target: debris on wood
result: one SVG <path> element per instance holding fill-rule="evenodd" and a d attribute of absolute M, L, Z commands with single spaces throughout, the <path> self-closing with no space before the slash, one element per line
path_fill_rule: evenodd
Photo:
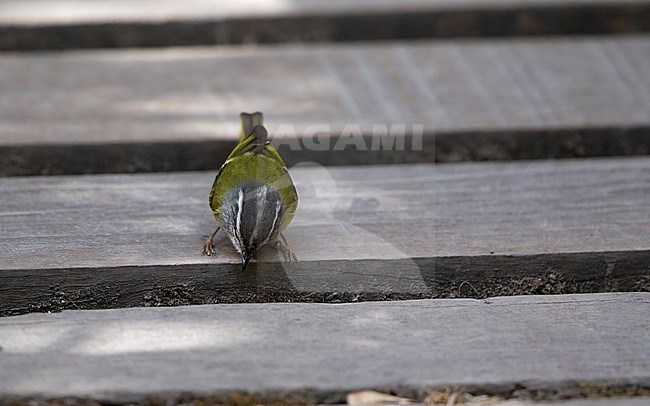
<path fill-rule="evenodd" d="M 370 390 L 364 390 L 362 391 L 354 392 L 347 395 L 347 405 L 360 406 L 383 405 L 391 404 L 389 405 L 399 405 L 412 404 L 414 400 Z"/>

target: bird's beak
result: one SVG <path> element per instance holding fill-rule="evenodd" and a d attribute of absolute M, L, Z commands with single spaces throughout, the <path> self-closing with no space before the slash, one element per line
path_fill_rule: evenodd
<path fill-rule="evenodd" d="M 242 256 L 242 272 L 244 272 L 249 262 L 250 258 L 251 257 L 244 254 Z"/>

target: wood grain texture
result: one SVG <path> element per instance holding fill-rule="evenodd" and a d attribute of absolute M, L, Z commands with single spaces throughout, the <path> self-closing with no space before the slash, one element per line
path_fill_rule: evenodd
<path fill-rule="evenodd" d="M 242 18 L 250 17 L 263 18 L 286 15 L 302 16 L 311 14 L 334 15 L 388 13 L 396 13 L 400 11 L 423 11 L 435 9 L 446 9 L 471 10 L 490 8 L 514 9 L 518 5 L 533 9 L 545 5 L 559 6 L 588 5 L 595 7 L 604 7 L 615 4 L 631 7 L 647 5 L 649 0 L 492 0 L 488 6 L 479 0 L 437 0 L 433 2 L 426 0 L 404 0 L 397 4 L 391 0 L 361 0 L 354 2 L 342 0 L 316 0 L 280 2 L 276 1 L 261 2 L 253 0 L 243 0 L 231 3 L 224 3 L 213 0 L 189 0 L 182 4 L 169 0 L 142 0 L 138 2 L 105 0 L 57 0 L 44 6 L 40 0 L 0 0 L 0 23 L 8 25 L 13 24 L 33 25 L 138 21 L 147 21 L 194 20 L 209 17 L 218 20 L 237 17 Z"/>
<path fill-rule="evenodd" d="M 273 247 L 265 247 L 243 275 L 236 253 L 223 235 L 218 241 L 216 258 L 200 255 L 201 242 L 216 226 L 206 200 L 214 173 L 8 178 L 0 179 L 0 314 L 79 308 L 291 300 L 320 301 L 351 301 L 375 299 L 504 295 L 530 293 L 555 293 L 648 290 L 650 286 L 650 158 L 627 159 L 435 165 L 413 165 L 374 167 L 294 167 L 292 171 L 301 199 L 297 215 L 286 233 L 299 259 L 297 264 L 280 263 Z"/>
<path fill-rule="evenodd" d="M 347 41 L 389 39 L 526 35 L 601 34 L 647 32 L 650 21 L 650 3 L 646 0 L 493 0 L 489 2 L 478 0 L 412 0 L 396 2 L 387 0 L 377 1 L 277 1 L 261 2 L 252 0 L 227 3 L 210 0 L 193 0 L 189 2 L 157 1 L 150 0 L 136 2 L 100 0 L 43 2 L 36 0 L 2 0 L 0 4 L 0 50 L 23 50 L 117 47 L 133 47 L 286 42 Z"/>
<path fill-rule="evenodd" d="M 310 396 L 313 400 L 339 399 L 352 389 L 380 388 L 423 399 L 428 388 L 461 386 L 470 390 L 509 396 L 537 394 L 537 399 L 574 391 L 575 397 L 597 388 L 599 382 L 618 382 L 641 391 L 650 388 L 650 348 L 648 344 L 650 293 L 609 294 L 514 297 L 493 298 L 489 302 L 463 299 L 347 304 L 278 304 L 216 305 L 150 309 L 140 308 L 99 311 L 68 311 L 58 314 L 36 314 L 0 319 L 0 395 L 72 395 L 104 399 L 135 400 L 149 394 L 214 394 L 222 397 L 233 391 L 243 391 L 263 396 L 269 393 Z"/>
<path fill-rule="evenodd" d="M 538 402 L 530 400 L 511 400 L 495 403 L 494 406 L 578 406 L 645 406 L 650 403 L 650 398 L 645 396 L 641 397 L 617 397 L 589 398 L 591 399 L 567 399 L 548 402 Z"/>
<path fill-rule="evenodd" d="M 74 52 L 55 54 L 2 54 L 0 58 L 0 175 L 17 175 L 217 169 L 238 137 L 238 115 L 241 111 L 262 110 L 275 143 L 291 164 L 310 160 L 324 164 L 419 162 L 650 154 L 650 41 L 647 36 L 632 37 L 458 42 L 387 43 L 378 45 L 296 46 Z M 380 134 L 373 131 L 375 125 L 389 125 L 407 136 L 403 148 L 371 148 Z M 341 148 L 340 135 L 363 134 L 364 147 Z M 324 138 L 320 149 L 312 147 L 314 131 Z"/>

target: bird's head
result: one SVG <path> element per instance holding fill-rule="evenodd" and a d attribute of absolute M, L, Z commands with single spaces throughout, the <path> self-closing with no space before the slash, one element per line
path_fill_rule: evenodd
<path fill-rule="evenodd" d="M 246 269 L 248 263 L 258 250 L 277 236 L 284 213 L 283 201 L 280 194 L 275 187 L 267 183 L 250 181 L 236 186 L 229 190 L 222 203 L 220 221 L 222 229 L 226 232 L 234 247 L 238 250 L 242 257 L 242 272 Z"/>

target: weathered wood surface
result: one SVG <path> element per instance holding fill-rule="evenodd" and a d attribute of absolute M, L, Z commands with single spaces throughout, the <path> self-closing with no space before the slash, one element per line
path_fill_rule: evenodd
<path fill-rule="evenodd" d="M 485 42 L 430 42 L 335 46 L 320 45 L 307 48 L 298 46 L 73 52 L 56 54 L 2 54 L 0 62 L 0 174 L 12 175 L 217 169 L 229 152 L 238 133 L 238 113 L 257 109 L 266 113 L 267 123 L 288 162 L 315 161 L 324 164 L 418 162 L 650 154 L 650 36 L 633 37 L 495 41 Z M 407 138 L 403 150 L 373 148 L 373 125 L 402 126 Z M 335 148 L 341 134 L 364 134 L 364 147 Z M 333 139 L 314 139 L 314 132 L 320 137 L 329 134 Z M 423 133 L 421 148 L 417 141 L 419 133 Z M 322 142 L 320 150 L 312 144 Z"/>
<path fill-rule="evenodd" d="M 495 404 L 494 406 L 647 406 L 650 402 L 650 397 L 634 397 L 626 398 L 614 397 L 611 398 L 574 399 L 550 402 L 541 402 L 512 400 Z"/>
<path fill-rule="evenodd" d="M 579 399 L 566 400 L 562 401 L 548 402 L 518 401 L 519 400 L 512 401 L 508 401 L 495 405 L 498 406 L 579 406 L 647 406 L 650 402 L 650 397 L 643 397 L 621 398 L 615 397 L 613 398 Z"/>
<path fill-rule="evenodd" d="M 213 44 L 330 41 L 483 36 L 632 33 L 646 31 L 650 25 L 650 2 L 646 0 L 519 0 L 468 0 L 348 1 L 276 1 L 262 2 L 251 0 L 226 3 L 212 0 L 116 2 L 112 0 L 50 1 L 45 4 L 37 0 L 2 0 L 0 4 L 0 50 L 68 49 L 73 48 L 130 47 Z"/>
<path fill-rule="evenodd" d="M 380 388 L 423 399 L 427 388 L 464 387 L 470 391 L 509 396 L 535 394 L 540 398 L 598 392 L 598 385 L 609 382 L 639 391 L 650 390 L 650 317 L 650 293 L 496 297 L 489 301 L 461 299 L 345 304 L 276 304 L 216 305 L 170 308 L 142 308 L 90 311 L 68 311 L 57 314 L 34 314 L 0 319 L 0 394 L 28 395 L 33 394 L 90 396 L 102 399 L 136 399 L 141 395 L 161 393 L 211 393 L 224 396 L 239 389 L 262 397 L 270 392 L 309 397 L 319 401 L 343 399 L 350 390 Z"/>
<path fill-rule="evenodd" d="M 539 401 L 512 399 L 501 402 L 487 402 L 488 405 L 493 406 L 647 406 L 650 402 L 650 397 L 602 397 L 600 398 L 574 399 L 551 401 Z M 412 406 L 430 406 L 425 403 L 421 405 L 416 404 Z M 396 405 L 384 405 L 387 406 L 398 406 Z"/>
<path fill-rule="evenodd" d="M 649 290 L 650 286 L 650 158 L 548 161 L 544 162 L 345 167 L 304 167 L 291 169 L 301 197 L 299 212 L 286 234 L 300 261 L 296 265 L 279 262 L 276 250 L 267 246 L 243 275 L 237 254 L 223 235 L 218 241 L 216 257 L 204 257 L 200 252 L 202 241 L 216 226 L 206 200 L 215 173 L 9 178 L 0 179 L 0 314 L 79 308 L 296 300 L 313 301 L 352 301 L 374 299 L 507 295 L 512 294 Z"/>
<path fill-rule="evenodd" d="M 577 399 L 573 399 L 553 401 L 542 401 L 522 400 L 514 399 L 501 402 L 491 403 L 487 403 L 491 406 L 647 406 L 650 402 L 650 397 L 644 397 L 609 397 L 599 398 Z M 426 404 L 422 404 L 422 406 L 427 406 Z M 389 405 L 392 406 L 398 406 L 396 405 Z"/>

